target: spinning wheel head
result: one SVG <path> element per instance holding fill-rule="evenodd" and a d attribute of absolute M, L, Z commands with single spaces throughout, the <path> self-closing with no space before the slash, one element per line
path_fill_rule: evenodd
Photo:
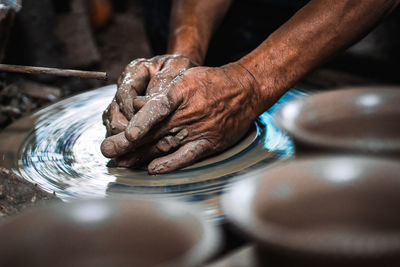
<path fill-rule="evenodd" d="M 293 147 L 290 141 L 274 124 L 271 114 L 281 103 L 305 93 L 295 90 L 288 92 L 273 108 L 260 116 L 243 139 L 227 151 L 204 160 L 185 169 L 168 174 L 153 176 L 148 175 L 147 171 L 113 167 L 100 151 L 100 145 L 106 134 L 100 116 L 115 94 L 116 86 L 107 86 L 63 100 L 13 124 L 0 134 L 0 166 L 8 167 L 24 178 L 38 185 L 47 191 L 54 192 L 62 199 L 89 198 L 118 194 L 132 194 L 146 196 L 153 198 L 175 198 L 202 203 L 208 216 L 215 219 L 222 215 L 219 209 L 219 196 L 225 185 L 233 181 L 241 174 L 293 153 Z"/>

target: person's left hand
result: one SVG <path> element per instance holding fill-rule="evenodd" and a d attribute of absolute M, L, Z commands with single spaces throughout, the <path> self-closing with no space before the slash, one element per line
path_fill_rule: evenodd
<path fill-rule="evenodd" d="M 218 68 L 196 67 L 188 70 L 174 80 L 166 87 L 152 97 L 130 121 L 125 131 L 104 140 L 101 149 L 105 157 L 116 158 L 118 166 L 129 167 L 151 162 L 147 167 L 150 174 L 166 173 L 189 165 L 202 158 L 225 149 L 234 144 L 244 135 L 255 118 L 277 99 L 267 98 L 262 95 L 258 84 L 250 73 L 240 65 L 234 63 Z"/>
<path fill-rule="evenodd" d="M 106 136 L 108 137 L 124 131 L 129 121 L 151 96 L 164 88 L 176 77 L 189 68 L 196 66 L 188 57 L 177 54 L 165 54 L 147 59 L 143 58 L 136 59 L 127 65 L 118 80 L 117 87 L 117 91 L 114 98 L 103 114 L 103 123 L 106 127 Z"/>

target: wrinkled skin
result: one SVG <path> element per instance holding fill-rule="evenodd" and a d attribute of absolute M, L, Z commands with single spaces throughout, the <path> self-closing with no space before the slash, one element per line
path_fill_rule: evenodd
<path fill-rule="evenodd" d="M 228 8 L 231 0 L 174 0 L 171 12 L 171 26 L 169 39 L 168 52 L 187 56 L 162 56 L 147 60 L 136 60 L 130 64 L 121 79 L 115 99 L 103 115 L 108 137 L 102 144 L 101 150 L 106 157 L 115 158 L 119 166 L 134 166 L 149 162 L 148 171 L 153 174 L 169 172 L 188 165 L 206 156 L 224 149 L 233 144 L 242 137 L 253 120 L 270 106 L 292 86 L 313 69 L 361 38 L 400 4 L 400 0 L 312 0 L 250 53 L 234 63 L 218 68 L 191 67 L 190 58 L 199 64 L 203 62 L 211 36 Z"/>
<path fill-rule="evenodd" d="M 154 57 L 150 59 L 136 59 L 126 66 L 118 81 L 118 88 L 115 97 L 103 114 L 103 123 L 106 127 L 107 131 L 107 137 L 117 134 L 124 131 L 128 124 L 128 122 L 152 95 L 158 92 L 165 87 L 176 77 L 191 67 L 196 66 L 188 58 L 180 55 L 165 55 Z"/>
<path fill-rule="evenodd" d="M 155 92 L 130 121 L 125 131 L 107 138 L 102 144 L 101 148 L 104 155 L 110 158 L 119 157 L 117 161 L 119 166 L 128 167 L 142 164 L 151 161 L 147 168 L 150 174 L 166 173 L 189 165 L 198 160 L 209 155 L 223 150 L 237 142 L 247 131 L 252 122 L 265 107 L 260 106 L 262 95 L 254 79 L 246 70 L 237 64 L 230 64 L 219 68 L 196 67 L 188 70 L 176 78 L 164 88 Z"/>

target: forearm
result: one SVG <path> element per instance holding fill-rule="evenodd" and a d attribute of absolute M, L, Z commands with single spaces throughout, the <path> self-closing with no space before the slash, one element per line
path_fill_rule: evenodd
<path fill-rule="evenodd" d="M 170 30 L 168 46 L 168 53 L 173 54 L 180 54 L 188 57 L 194 62 L 201 64 L 203 63 L 207 50 L 209 42 L 213 33 L 219 24 L 229 7 L 232 0 L 174 0 L 172 6 L 170 24 Z"/>
<path fill-rule="evenodd" d="M 361 38 L 383 18 L 395 8 L 399 1 L 379 0 L 365 0 L 361 1 L 351 0 L 313 0 L 298 12 L 286 23 L 282 26 L 257 48 L 237 62 L 248 70 L 260 90 L 264 100 L 261 106 L 267 107 L 280 96 L 306 74 L 318 65 L 325 61 L 330 57 L 349 46 Z"/>

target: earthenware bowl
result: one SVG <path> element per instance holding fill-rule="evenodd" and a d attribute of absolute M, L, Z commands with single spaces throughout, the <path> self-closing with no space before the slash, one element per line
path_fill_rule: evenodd
<path fill-rule="evenodd" d="M 193 207 L 177 203 L 122 199 L 118 200 L 92 200 L 61 204 L 30 211 L 0 224 L 0 266 L 198 266 L 213 255 L 220 243 L 219 232 L 208 222 L 198 215 Z"/>
<path fill-rule="evenodd" d="M 296 152 L 312 152 L 319 151 L 365 153 L 384 155 L 400 155 L 400 88 L 390 87 L 364 87 L 360 88 L 351 88 L 328 91 L 297 99 L 288 103 L 275 114 L 276 123 L 293 138 L 296 148 Z"/>
<path fill-rule="evenodd" d="M 264 171 L 254 172 L 251 178 L 243 179 L 229 188 L 222 201 L 222 205 L 228 221 L 234 224 L 246 236 L 254 240 L 265 251 L 279 252 L 288 255 L 302 255 L 312 259 L 320 258 L 348 260 L 379 260 L 396 258 L 398 264 L 400 253 L 400 214 L 397 207 L 400 202 L 400 164 L 396 160 L 356 156 L 327 156 L 298 159 L 279 164 Z"/>

